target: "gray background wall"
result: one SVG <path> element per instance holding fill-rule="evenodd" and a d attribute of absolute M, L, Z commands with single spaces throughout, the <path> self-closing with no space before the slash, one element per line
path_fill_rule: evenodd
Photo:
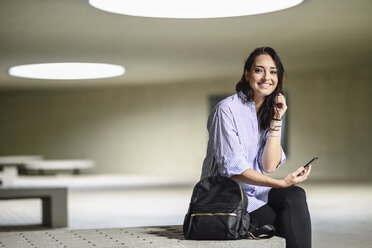
<path fill-rule="evenodd" d="M 43 155 L 48 159 L 61 159 L 84 158 L 94 159 L 98 164 L 90 173 L 140 174 L 197 180 L 199 176 L 207 142 L 206 124 L 208 115 L 208 96 L 215 94 L 229 94 L 234 92 L 234 85 L 241 75 L 236 75 L 236 80 L 224 79 L 213 81 L 186 82 L 174 84 L 110 87 L 106 88 L 18 91 L 1 91 L 0 96 L 0 155 Z M 365 180 L 371 179 L 372 169 L 369 153 L 372 136 L 370 131 L 372 120 L 370 113 L 372 87 L 368 69 L 361 67 L 347 69 L 335 69 L 320 71 L 288 71 L 288 76 L 285 80 L 285 85 L 289 95 L 289 117 L 289 153 L 286 165 L 275 173 L 275 177 L 281 177 L 294 170 L 314 156 L 321 157 L 318 163 L 313 169 L 312 180 L 332 179 Z"/>

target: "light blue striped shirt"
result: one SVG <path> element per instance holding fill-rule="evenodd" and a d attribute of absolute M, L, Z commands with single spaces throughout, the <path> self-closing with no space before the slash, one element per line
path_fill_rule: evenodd
<path fill-rule="evenodd" d="M 265 144 L 268 137 L 268 130 L 261 131 L 259 127 L 259 123 L 257 118 L 255 105 L 254 101 L 247 103 L 245 93 L 240 92 L 220 101 L 210 114 L 207 126 L 209 134 L 209 138 L 206 158 L 203 163 L 202 173 L 201 178 L 219 174 L 225 176 L 230 177 L 234 175 L 239 175 L 246 170 L 250 168 L 258 172 L 263 173 L 261 165 L 261 159 Z M 241 183 L 239 182 L 245 191 L 248 197 L 248 212 L 251 212 L 266 204 L 268 199 L 268 194 L 271 188 L 262 186 L 257 186 Z M 278 167 L 285 162 L 286 157 L 282 149 L 281 161 Z"/>

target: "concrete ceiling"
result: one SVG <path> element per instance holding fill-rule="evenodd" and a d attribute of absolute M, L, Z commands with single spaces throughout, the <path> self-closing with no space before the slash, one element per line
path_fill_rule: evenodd
<path fill-rule="evenodd" d="M 171 83 L 196 81 L 200 82 L 218 79 L 240 79 L 244 60 L 251 50 L 259 46 L 272 46 L 278 51 L 288 72 L 299 71 L 344 70 L 360 67 L 371 69 L 372 41 L 372 29 L 371 0 L 307 0 L 301 5 L 282 11 L 252 16 L 228 18 L 187 20 L 134 17 L 108 13 L 91 7 L 86 0 L 0 0 L 0 89 L 25 89 L 82 87 Z M 118 78 L 73 81 L 22 79 L 9 76 L 7 72 L 11 66 L 30 63 L 45 63 L 48 62 L 103 62 L 123 65 L 127 70 L 126 74 Z"/>

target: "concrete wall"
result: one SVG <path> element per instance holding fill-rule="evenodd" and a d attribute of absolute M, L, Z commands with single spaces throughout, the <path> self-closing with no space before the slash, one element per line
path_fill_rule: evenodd
<path fill-rule="evenodd" d="M 45 90 L 5 92 L 0 92 L 0 155 L 43 155 L 48 159 L 88 158 L 97 161 L 97 167 L 91 172 L 98 173 L 117 173 L 162 175 L 197 180 L 200 174 L 201 164 L 205 154 L 207 139 L 206 124 L 208 112 L 208 96 L 212 94 L 229 94 L 234 92 L 235 81 L 239 79 L 239 74 L 236 79 L 216 82 L 188 82 L 171 85 L 143 86 L 129 86 L 80 90 L 49 91 Z M 318 163 L 313 169 L 312 179 L 370 179 L 372 174 L 371 160 L 368 155 L 372 138 L 370 131 L 372 120 L 368 112 L 371 104 L 372 87 L 369 81 L 368 72 L 342 71 L 309 73 L 289 72 L 286 81 L 289 97 L 289 150 L 287 163 L 274 175 L 280 178 L 315 156 L 321 157 Z"/>
<path fill-rule="evenodd" d="M 303 163 L 315 156 L 319 157 L 318 165 L 313 167 L 313 178 L 322 180 L 329 179 L 372 179 L 372 163 L 369 155 L 371 147 L 372 134 L 371 130 L 372 124 L 371 110 L 372 102 L 372 88 L 369 68 L 349 68 L 345 70 L 340 70 L 311 73 L 294 73 L 288 77 L 289 102 L 290 106 L 289 115 L 290 124 L 289 135 L 289 145 L 290 151 L 288 165 L 293 166 L 298 162 Z"/>
<path fill-rule="evenodd" d="M 92 158 L 98 163 L 94 171 L 100 173 L 130 173 L 180 175 L 184 177 L 193 178 L 200 173 L 200 165 L 205 153 L 205 146 L 207 139 L 206 124 L 208 112 L 208 94 L 232 91 L 234 84 L 222 83 L 202 83 L 185 83 L 181 84 L 138 87 L 121 87 L 101 89 L 58 91 L 38 91 L 2 93 L 0 97 L 0 120 L 1 124 L 0 135 L 0 155 L 29 154 L 42 154 L 48 159 L 79 158 Z"/>

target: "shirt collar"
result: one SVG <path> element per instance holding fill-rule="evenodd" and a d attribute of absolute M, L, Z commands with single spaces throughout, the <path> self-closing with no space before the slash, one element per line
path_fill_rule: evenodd
<path fill-rule="evenodd" d="M 239 90 L 238 95 L 245 103 L 247 100 L 247 96 L 241 91 L 240 92 Z"/>
<path fill-rule="evenodd" d="M 252 107 L 252 105 L 255 109 L 255 105 L 254 101 L 247 101 L 247 97 L 241 90 L 240 92 L 239 90 L 238 95 L 244 104 L 246 104 Z"/>

